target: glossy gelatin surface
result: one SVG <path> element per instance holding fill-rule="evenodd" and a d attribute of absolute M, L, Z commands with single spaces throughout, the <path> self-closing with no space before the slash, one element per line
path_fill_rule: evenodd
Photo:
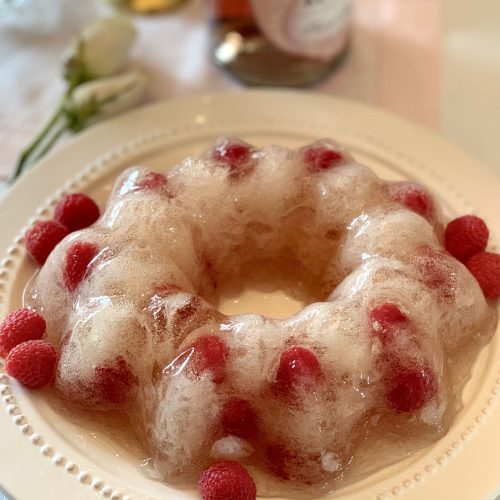
<path fill-rule="evenodd" d="M 127 169 L 117 180 L 102 217 L 92 227 L 72 233 L 55 248 L 28 291 L 29 302 L 45 316 L 50 340 L 59 347 L 61 356 L 55 384 L 62 397 L 87 408 L 121 408 L 129 416 L 143 444 L 167 482 L 195 482 L 203 469 L 219 457 L 238 461 L 256 478 L 259 494 L 330 491 L 396 461 L 440 438 L 448 429 L 461 406 L 461 392 L 479 350 L 492 337 L 497 319 L 495 310 L 465 266 L 443 250 L 443 222 L 437 200 L 424 187 L 408 182 L 385 182 L 330 140 L 320 141 L 295 151 L 274 145 L 258 149 L 236 139 L 224 139 L 200 158 L 189 158 L 165 175 L 138 168 Z M 310 304 L 291 318 L 273 319 L 255 314 L 226 316 L 215 307 L 223 291 L 266 278 Z M 84 248 L 89 256 L 88 266 L 70 281 L 65 270 L 76 248 Z"/>

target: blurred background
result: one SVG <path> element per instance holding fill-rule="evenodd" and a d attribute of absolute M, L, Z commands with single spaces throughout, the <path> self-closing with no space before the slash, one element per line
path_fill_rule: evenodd
<path fill-rule="evenodd" d="M 317 82 L 291 82 L 295 85 L 307 84 L 306 89 L 375 105 L 435 131 L 473 156 L 500 176 L 500 1 L 493 0 L 353 0 L 347 37 L 342 38 L 344 18 L 338 21 L 339 50 L 314 77 L 311 67 L 304 72 Z M 61 69 L 62 54 L 70 39 L 92 20 L 115 12 L 115 6 L 103 1 L 43 0 L 0 0 L 0 151 L 0 179 L 9 179 L 21 151 L 31 140 L 64 91 Z M 149 77 L 146 102 L 204 92 L 245 89 L 247 85 L 222 66 L 233 57 L 249 32 L 232 23 L 248 6 L 238 0 L 218 2 L 214 0 L 177 0 L 175 8 L 154 14 L 138 14 L 125 10 L 130 15 L 139 35 L 127 66 L 145 71 Z M 175 0 L 130 0 L 138 10 L 153 10 Z M 293 0 L 274 0 L 288 14 Z M 303 28 L 303 16 L 289 22 Z M 219 65 L 214 64 L 214 50 L 218 50 Z M 287 81 L 272 81 L 276 85 L 290 85 Z M 303 0 L 311 5 L 319 0 Z M 220 48 L 221 40 L 229 43 Z M 70 139 L 68 134 L 59 144 Z M 351 2 L 339 0 L 344 6 Z M 267 14 L 267 19 L 278 19 Z"/>

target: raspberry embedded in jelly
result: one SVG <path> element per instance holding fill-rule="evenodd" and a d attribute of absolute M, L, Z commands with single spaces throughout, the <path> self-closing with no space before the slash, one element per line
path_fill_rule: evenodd
<path fill-rule="evenodd" d="M 149 193 L 156 193 L 161 194 L 170 199 L 175 198 L 175 193 L 169 186 L 168 178 L 162 173 L 151 171 L 143 171 L 142 169 L 132 173 L 124 180 L 122 182 L 117 192 L 121 197 L 130 193 L 141 193 L 145 195 Z"/>
<path fill-rule="evenodd" d="M 249 402 L 240 398 L 231 398 L 223 406 L 220 417 L 221 424 L 225 432 L 246 439 L 253 437 L 257 432 L 257 420 L 255 411 Z"/>
<path fill-rule="evenodd" d="M 225 365 L 229 355 L 229 351 L 225 343 L 220 337 L 213 335 L 204 335 L 197 338 L 188 349 L 192 351 L 189 359 L 188 368 L 194 375 L 199 376 L 206 372 L 210 372 L 213 382 L 217 384 L 223 382 L 225 375 Z"/>
<path fill-rule="evenodd" d="M 223 142 L 215 148 L 213 155 L 216 160 L 224 162 L 230 165 L 235 166 L 244 162 L 249 158 L 251 149 L 246 145 L 237 143 Z"/>
<path fill-rule="evenodd" d="M 63 273 L 64 283 L 69 291 L 74 291 L 85 277 L 88 272 L 91 261 L 95 258 L 99 251 L 97 245 L 89 242 L 81 241 L 77 241 L 68 248 L 64 265 Z"/>
<path fill-rule="evenodd" d="M 132 388 L 136 382 L 136 378 L 132 372 L 129 366 L 123 357 L 118 356 L 114 362 L 102 367 L 95 368 L 95 386 L 96 394 L 103 402 L 115 404 L 122 404 L 127 402 Z"/>
<path fill-rule="evenodd" d="M 218 161 L 221 162 L 229 168 L 229 175 L 231 179 L 235 180 L 249 173 L 251 167 L 250 163 L 251 149 L 248 145 L 236 142 L 224 141 L 215 147 L 213 151 L 213 158 Z"/>
<path fill-rule="evenodd" d="M 271 473 L 284 480 L 289 481 L 299 482 L 303 484 L 312 484 L 317 481 L 318 478 L 323 477 L 321 467 L 321 453 L 309 453 L 301 449 L 282 442 L 274 442 L 267 446 L 265 450 L 265 456 L 266 464 Z M 315 476 L 316 481 L 312 480 Z"/>
<path fill-rule="evenodd" d="M 449 261 L 450 257 L 444 252 L 428 246 L 423 246 L 418 249 L 417 258 L 417 267 L 420 273 L 422 282 L 428 287 L 436 291 L 438 296 L 442 300 L 448 300 L 452 298 L 454 294 L 454 277 L 450 270 Z"/>
<path fill-rule="evenodd" d="M 304 162 L 306 163 L 308 171 L 312 173 L 318 172 L 330 169 L 341 164 L 344 160 L 344 157 L 341 152 L 321 146 L 312 146 L 305 149 L 303 153 Z"/>
<path fill-rule="evenodd" d="M 396 363 L 388 368 L 390 372 L 384 381 L 386 400 L 388 405 L 397 413 L 404 413 L 419 410 L 431 401 L 437 394 L 438 387 L 435 373 L 430 367 L 413 365 L 406 366 Z"/>
<path fill-rule="evenodd" d="M 285 480 L 290 479 L 290 468 L 293 468 L 293 464 L 297 461 L 297 454 L 285 447 L 283 444 L 275 443 L 267 447 L 266 452 L 266 460 L 268 467 L 273 474 Z"/>
<path fill-rule="evenodd" d="M 390 303 L 385 303 L 371 309 L 369 316 L 372 323 L 372 330 L 375 336 L 380 339 L 383 345 L 389 344 L 399 329 L 406 326 L 408 322 L 407 318 L 401 311 L 397 305 Z"/>
<path fill-rule="evenodd" d="M 184 322 L 188 320 L 192 317 L 200 310 L 201 306 L 201 301 L 199 297 L 192 295 L 187 300 L 184 304 L 176 309 L 175 320 L 180 322 Z"/>
<path fill-rule="evenodd" d="M 136 188 L 141 189 L 156 190 L 161 188 L 167 185 L 167 180 L 166 176 L 160 173 L 151 171 L 139 178 L 135 185 Z"/>
<path fill-rule="evenodd" d="M 402 204 L 411 210 L 421 215 L 429 221 L 432 222 L 434 211 L 434 203 L 432 197 L 427 190 L 418 184 L 409 182 L 395 182 L 388 185 L 389 196 L 392 200 Z"/>
<path fill-rule="evenodd" d="M 315 389 L 321 382 L 324 378 L 320 363 L 314 353 L 304 347 L 296 346 L 285 351 L 281 354 L 276 374 L 276 378 L 272 391 L 279 395 L 287 397 L 293 395 L 297 388 Z"/>

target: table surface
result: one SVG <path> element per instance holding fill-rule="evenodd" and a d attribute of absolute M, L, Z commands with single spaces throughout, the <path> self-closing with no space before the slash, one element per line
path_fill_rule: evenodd
<path fill-rule="evenodd" d="M 381 107 L 435 131 L 476 158 L 500 177 L 500 1 L 494 0 L 355 0 L 354 17 L 350 52 L 344 64 L 326 79 L 310 90 L 358 100 Z M 59 76 L 61 55 L 71 36 L 83 23 L 104 12 L 101 3 L 54 0 L 55 12 L 45 28 L 42 22 L 37 27 L 0 29 L 0 91 L 3 97 L 0 112 L 0 179 L 8 178 L 18 155 L 56 104 L 64 86 Z M 150 77 L 148 101 L 202 92 L 242 88 L 240 84 L 213 65 L 208 54 L 208 30 L 204 0 L 188 0 L 183 6 L 165 15 L 134 18 L 139 34 L 129 65 L 145 69 Z"/>

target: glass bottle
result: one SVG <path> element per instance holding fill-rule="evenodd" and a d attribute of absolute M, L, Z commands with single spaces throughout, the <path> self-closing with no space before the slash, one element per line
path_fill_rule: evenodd
<path fill-rule="evenodd" d="M 209 0 L 212 43 L 211 51 L 214 61 L 241 81 L 251 85 L 304 86 L 314 83 L 329 73 L 347 52 L 352 0 Z"/>

